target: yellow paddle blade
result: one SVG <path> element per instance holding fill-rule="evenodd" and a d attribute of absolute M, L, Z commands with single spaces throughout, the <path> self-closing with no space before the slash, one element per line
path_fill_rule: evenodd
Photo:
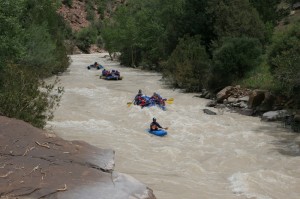
<path fill-rule="evenodd" d="M 167 104 L 173 104 L 174 101 L 170 101 L 169 100 L 165 101 Z"/>
<path fill-rule="evenodd" d="M 127 102 L 127 106 L 130 107 L 132 104 L 132 102 Z"/>
<path fill-rule="evenodd" d="M 168 104 L 173 104 L 174 100 L 174 98 L 169 98 L 171 99 L 167 99 L 165 102 Z"/>

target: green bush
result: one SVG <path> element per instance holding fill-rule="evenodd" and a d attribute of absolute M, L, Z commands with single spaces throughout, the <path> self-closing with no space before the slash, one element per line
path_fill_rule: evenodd
<path fill-rule="evenodd" d="M 42 78 L 47 77 L 58 72 L 64 71 L 69 66 L 69 60 L 66 53 L 66 49 L 64 45 L 64 40 L 70 36 L 71 32 L 69 27 L 65 25 L 63 18 L 56 13 L 56 8 L 54 4 L 47 0 L 25 0 L 25 6 L 22 13 L 23 18 L 20 22 L 23 28 L 23 35 L 21 36 L 22 40 L 22 47 L 27 51 L 20 56 L 18 62 L 27 67 Z"/>
<path fill-rule="evenodd" d="M 27 52 L 24 56 L 21 61 L 23 65 L 28 66 L 34 71 L 41 76 L 48 76 L 51 74 L 52 70 L 52 66 L 55 61 L 55 58 L 54 53 L 56 49 L 56 46 L 51 37 L 45 25 L 43 26 L 31 25 L 33 26 L 29 27 L 26 33 L 24 40 L 24 46 Z"/>
<path fill-rule="evenodd" d="M 93 7 L 93 3 L 91 1 L 87 1 L 86 6 L 86 10 L 87 14 L 86 19 L 89 21 L 94 21 L 95 17 L 95 12 Z"/>
<path fill-rule="evenodd" d="M 68 66 L 69 62 L 63 42 L 66 36 L 67 30 L 62 19 L 56 12 L 56 4 L 51 1 L 45 0 L 4 0 L 0 2 L 0 105 L 0 113 L 6 116 L 24 120 L 32 124 L 37 127 L 43 127 L 48 119 L 53 116 L 52 110 L 58 103 L 63 90 L 60 88 L 56 89 L 55 84 L 46 85 L 41 78 L 47 77 L 51 75 L 65 70 Z"/>
<path fill-rule="evenodd" d="M 261 60 L 262 48 L 260 43 L 257 39 L 245 37 L 238 38 L 224 38 L 221 43 L 220 47 L 216 48 L 213 53 L 213 77 L 211 82 L 211 86 L 214 90 L 225 86 L 230 85 L 234 82 L 239 80 L 245 77 L 245 74 L 254 69 L 260 64 Z"/>
<path fill-rule="evenodd" d="M 272 44 L 269 49 L 268 54 L 268 62 L 270 65 L 270 69 L 275 79 L 281 86 L 281 92 L 285 93 L 286 95 L 291 96 L 296 95 L 294 94 L 300 95 L 300 24 L 299 22 L 289 26 L 286 30 L 282 30 L 275 33 L 272 42 Z"/>
<path fill-rule="evenodd" d="M 76 34 L 76 44 L 80 50 L 81 50 L 86 53 L 88 53 L 88 51 L 91 45 L 95 43 L 97 39 L 97 30 L 92 28 L 93 27 L 89 27 L 81 30 Z"/>
<path fill-rule="evenodd" d="M 164 66 L 164 76 L 170 80 L 174 85 L 187 91 L 199 91 L 203 88 L 207 88 L 207 84 L 210 74 L 210 60 L 206 52 L 205 47 L 201 45 L 201 38 L 199 35 L 194 37 L 186 36 L 180 40 L 179 43 Z"/>
<path fill-rule="evenodd" d="M 236 84 L 243 86 L 241 87 L 256 89 L 262 89 L 275 91 L 278 90 L 278 86 L 274 80 L 274 79 L 271 73 L 270 74 L 269 65 L 265 62 L 263 62 L 260 66 L 253 68 L 255 69 L 251 71 L 244 76 L 246 77 L 236 82 Z"/>
<path fill-rule="evenodd" d="M 5 67 L 4 72 L 5 75 L 1 74 L 0 77 L 4 83 L 0 93 L 0 113 L 4 114 L 5 116 L 17 118 L 31 123 L 33 125 L 41 128 L 45 125 L 47 120 L 52 118 L 53 114 L 52 110 L 58 105 L 60 99 L 63 92 L 63 88 L 55 88 L 55 83 L 51 85 L 47 85 L 40 80 L 32 74 L 32 71 L 24 70 L 20 69 L 20 66 L 10 64 Z"/>

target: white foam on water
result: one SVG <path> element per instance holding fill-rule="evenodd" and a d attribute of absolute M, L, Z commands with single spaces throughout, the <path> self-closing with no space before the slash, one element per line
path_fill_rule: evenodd
<path fill-rule="evenodd" d="M 96 133 L 100 131 L 103 132 L 101 131 L 105 132 L 105 130 L 114 131 L 115 129 L 114 125 L 110 122 L 106 120 L 101 120 L 89 119 L 91 120 L 83 121 L 50 121 L 47 123 L 53 127 L 51 128 L 57 128 L 66 129 L 73 128 L 71 129 L 76 129 L 76 131 L 79 131 L 92 133 Z"/>
<path fill-rule="evenodd" d="M 96 93 L 101 93 L 107 91 L 107 89 L 102 87 L 102 88 L 93 89 L 85 88 L 66 88 L 65 91 L 66 93 L 71 94 L 71 95 L 75 93 L 76 94 L 83 96 L 90 97 L 88 98 L 93 98 L 99 94 Z"/>
<path fill-rule="evenodd" d="M 55 111 L 53 121 L 48 123 L 54 131 L 66 138 L 83 140 L 102 148 L 110 148 L 116 151 L 116 170 L 122 172 L 130 174 L 150 187 L 158 198 L 167 199 L 194 199 L 205 198 L 222 199 L 245 198 L 270 199 L 285 198 L 294 199 L 299 198 L 300 170 L 299 171 L 300 160 L 299 156 L 281 155 L 282 150 L 296 154 L 300 154 L 297 140 L 285 140 L 286 131 L 279 130 L 271 124 L 261 122 L 258 118 L 248 117 L 225 111 L 223 115 L 218 114 L 217 109 L 209 108 L 218 115 L 208 115 L 202 112 L 208 100 L 193 97 L 195 93 L 184 93 L 177 89 L 173 90 L 167 89 L 162 86 L 161 76 L 157 73 L 147 72 L 119 66 L 117 62 L 112 62 L 103 58 L 101 54 L 93 55 L 77 55 L 71 56 L 74 61 L 70 67 L 70 74 L 60 76 L 62 85 L 65 89 L 65 93 L 61 102 L 61 106 Z M 174 103 L 166 105 L 168 111 L 163 111 L 157 107 L 143 108 L 133 105 L 127 108 L 127 102 L 131 102 L 139 89 L 142 89 L 144 94 L 150 95 L 157 91 L 163 98 L 174 98 Z M 95 62 L 100 62 L 105 68 L 119 70 L 124 77 L 123 81 L 105 81 L 99 79 L 97 70 L 87 70 L 86 66 Z M 154 116 L 163 127 L 169 127 L 167 136 L 163 137 L 154 136 L 146 131 Z M 276 137 L 273 132 L 283 136 Z"/>
<path fill-rule="evenodd" d="M 230 187 L 233 193 L 237 195 L 241 195 L 247 198 L 267 199 L 278 198 L 297 198 L 297 194 L 292 193 L 288 194 L 284 191 L 288 189 L 293 190 L 297 190 L 299 187 L 299 179 L 280 173 L 276 171 L 264 169 L 246 173 L 238 172 L 229 177 L 228 179 L 231 185 Z"/>
<path fill-rule="evenodd" d="M 247 197 L 248 198 L 267 199 L 272 199 L 271 197 L 263 195 L 256 193 L 252 193 L 250 192 L 249 181 L 249 175 L 246 173 L 241 173 L 240 172 L 233 174 L 228 180 L 230 181 L 231 185 L 232 192 L 237 195 L 243 195 Z"/>

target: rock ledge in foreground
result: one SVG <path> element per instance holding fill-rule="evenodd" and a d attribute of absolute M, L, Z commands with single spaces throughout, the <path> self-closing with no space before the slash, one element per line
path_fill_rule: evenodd
<path fill-rule="evenodd" d="M 0 198 L 41 198 L 86 199 L 127 199 L 131 198 L 146 199 L 155 199 L 152 190 L 132 177 L 114 171 L 114 151 L 107 149 L 100 149 L 81 141 L 67 141 L 47 132 L 34 127 L 29 124 L 22 121 L 0 116 Z"/>

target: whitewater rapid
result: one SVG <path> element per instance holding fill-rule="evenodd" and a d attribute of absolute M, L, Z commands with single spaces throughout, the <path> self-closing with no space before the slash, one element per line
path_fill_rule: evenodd
<path fill-rule="evenodd" d="M 75 55 L 71 56 L 72 62 L 68 71 L 59 76 L 60 83 L 65 89 L 60 105 L 55 112 L 53 121 L 48 121 L 47 128 L 67 140 L 82 140 L 101 148 L 110 148 L 115 150 L 116 171 L 131 175 L 151 188 L 158 199 L 243 199 L 247 198 L 268 199 L 300 199 L 300 137 L 282 128 L 279 124 L 261 122 L 259 118 L 243 116 L 229 111 L 216 115 L 208 115 L 202 112 L 208 100 L 195 97 L 193 93 L 187 94 L 180 91 L 167 88 L 164 84 L 159 73 L 149 72 L 120 66 L 118 62 L 112 62 L 103 56 L 108 54 Z M 167 105 L 167 112 L 155 107 L 142 109 L 136 106 L 127 107 L 127 102 L 131 102 L 140 88 L 144 94 L 151 95 L 155 91 L 165 98 L 174 98 L 174 104 Z M 106 81 L 98 78 L 101 71 L 93 69 L 87 71 L 86 67 L 96 61 L 101 64 L 107 69 L 118 69 L 124 78 L 122 81 Z M 167 137 L 158 137 L 145 132 L 154 116 L 163 127 L 169 127 Z"/>

